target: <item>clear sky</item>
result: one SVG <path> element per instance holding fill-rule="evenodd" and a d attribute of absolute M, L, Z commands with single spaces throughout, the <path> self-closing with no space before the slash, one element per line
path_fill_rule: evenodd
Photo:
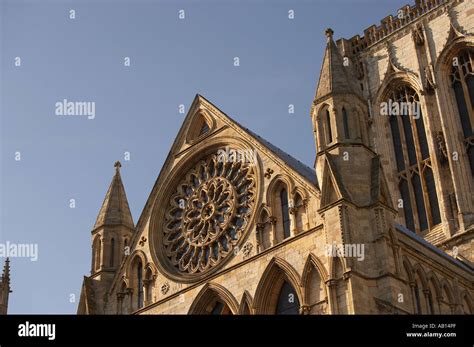
<path fill-rule="evenodd" d="M 76 313 L 83 275 L 89 275 L 91 256 L 91 230 L 114 172 L 115 160 L 122 161 L 122 176 L 133 218 L 137 221 L 167 154 L 185 116 L 177 111 L 183 103 L 187 111 L 196 93 L 200 93 L 231 117 L 310 166 L 314 161 L 315 149 L 309 112 L 319 73 L 325 45 L 324 28 L 332 27 L 336 38 L 354 36 L 406 4 L 407 0 L 219 0 L 170 1 L 120 0 L 43 1 L 0 0 L 0 126 L 1 132 L 0 243 L 38 244 L 38 261 L 27 258 L 11 258 L 13 292 L 10 297 L 9 313 Z M 95 119 L 84 116 L 59 116 L 55 114 L 55 104 L 63 100 L 95 102 Z M 288 104 L 294 104 L 295 114 L 288 114 Z M 240 67 L 234 67 L 234 57 L 240 57 Z M 294 20 L 288 19 L 288 10 L 294 10 Z M 124 66 L 124 57 L 130 57 L 130 67 Z M 185 11 L 185 19 L 178 18 L 180 8 Z M 130 152 L 130 161 L 124 161 L 124 152 Z M 75 19 L 70 19 L 70 9 L 75 10 Z M 75 199 L 75 208 L 70 208 L 70 199 Z M 15 66 L 17 56 L 21 59 L 21 66 Z"/>

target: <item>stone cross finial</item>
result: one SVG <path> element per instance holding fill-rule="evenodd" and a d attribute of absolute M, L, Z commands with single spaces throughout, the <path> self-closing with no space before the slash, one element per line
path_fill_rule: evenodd
<path fill-rule="evenodd" d="M 114 166 L 117 172 L 118 171 L 119 171 L 122 165 L 121 165 L 120 161 L 116 161 L 114 165 Z"/>
<path fill-rule="evenodd" d="M 326 36 L 329 42 L 330 39 L 331 41 L 334 33 L 334 32 L 331 28 L 327 28 L 325 31 Z"/>

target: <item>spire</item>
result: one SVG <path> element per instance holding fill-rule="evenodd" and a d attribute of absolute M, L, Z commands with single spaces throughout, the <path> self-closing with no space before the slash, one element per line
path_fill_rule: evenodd
<path fill-rule="evenodd" d="M 6 258 L 4 266 L 2 275 L 0 281 L 0 315 L 6 315 L 8 310 L 9 295 L 12 291 L 11 292 L 10 281 L 10 262 L 9 258 Z"/>
<path fill-rule="evenodd" d="M 118 160 L 114 165 L 115 169 L 115 174 L 109 187 L 95 223 L 94 229 L 104 225 L 124 225 L 134 229 L 133 217 L 132 217 L 120 173 L 121 164 Z"/>
<path fill-rule="evenodd" d="M 6 258 L 3 270 L 2 279 L 1 283 L 5 284 L 5 283 L 9 285 L 10 283 L 10 262 L 9 258 Z"/>
<path fill-rule="evenodd" d="M 316 92 L 315 101 L 333 93 L 353 93 L 358 95 L 357 89 L 354 85 L 354 80 L 349 74 L 349 67 L 344 65 L 344 61 L 333 39 L 334 30 L 328 28 L 325 32 L 327 39 L 327 43 L 318 85 Z"/>

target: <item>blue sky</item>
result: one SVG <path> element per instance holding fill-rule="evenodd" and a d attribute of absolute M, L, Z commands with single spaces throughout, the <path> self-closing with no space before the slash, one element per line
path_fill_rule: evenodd
<path fill-rule="evenodd" d="M 76 313 L 83 275 L 89 274 L 91 257 L 90 232 L 114 172 L 113 164 L 117 159 L 122 162 L 122 175 L 134 221 L 138 219 L 166 156 L 185 116 L 177 111 L 182 103 L 187 111 L 196 93 L 200 93 L 231 117 L 310 166 L 314 161 L 315 149 L 309 112 L 319 73 L 325 45 L 324 29 L 330 27 L 334 29 L 336 38 L 350 38 L 406 4 L 397 0 L 281 0 L 113 1 L 50 1 L 0 0 L 0 154 L 0 242 L 38 244 L 38 260 L 33 262 L 26 258 L 12 258 L 12 293 L 10 299 L 9 313 Z M 55 114 L 55 103 L 63 100 L 96 102 L 96 114 L 94 120 L 83 116 L 59 116 Z M 288 20 L 288 10 L 295 10 L 295 19 Z M 288 114 L 288 104 L 295 105 L 295 114 Z M 178 19 L 179 9 L 185 10 L 185 20 Z M 69 19 L 70 9 L 75 9 L 76 19 Z M 234 57 L 240 57 L 240 67 L 234 67 Z M 131 65 L 124 67 L 124 57 L 130 57 Z M 21 57 L 21 66 L 15 66 L 15 57 Z M 130 152 L 130 161 L 124 161 L 124 152 Z M 75 199 L 76 207 L 70 209 L 70 199 Z M 20 152 L 21 160 L 15 161 L 15 152 Z"/>

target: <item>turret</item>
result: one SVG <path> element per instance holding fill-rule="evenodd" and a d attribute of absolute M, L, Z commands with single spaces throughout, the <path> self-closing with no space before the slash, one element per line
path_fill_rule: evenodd
<path fill-rule="evenodd" d="M 92 256 L 91 277 L 96 279 L 111 278 L 119 266 L 125 254 L 125 250 L 129 245 L 134 229 L 134 225 L 120 173 L 121 163 L 116 161 L 115 166 L 115 174 L 109 187 L 92 231 Z"/>

